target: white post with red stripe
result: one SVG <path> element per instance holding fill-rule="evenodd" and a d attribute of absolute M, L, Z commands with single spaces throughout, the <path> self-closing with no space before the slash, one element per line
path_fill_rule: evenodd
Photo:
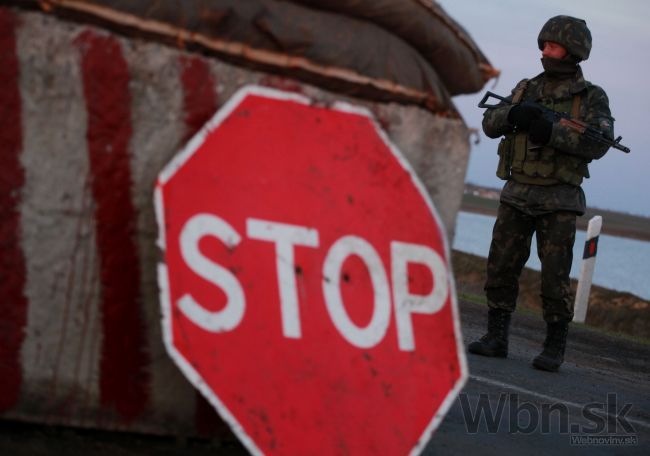
<path fill-rule="evenodd" d="M 589 221 L 583 257 L 583 260 L 576 293 L 574 309 L 574 322 L 585 323 L 588 305 L 588 302 L 596 258 L 598 240 L 602 225 L 602 216 L 595 216 Z"/>

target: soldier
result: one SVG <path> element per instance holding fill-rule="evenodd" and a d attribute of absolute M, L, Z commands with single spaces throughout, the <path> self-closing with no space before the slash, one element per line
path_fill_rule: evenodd
<path fill-rule="evenodd" d="M 509 98 L 512 103 L 486 110 L 483 121 L 483 130 L 488 137 L 495 138 L 505 135 L 498 147 L 499 160 L 497 176 L 507 181 L 502 191 L 487 264 L 487 278 L 485 289 L 489 308 L 487 334 L 469 345 L 469 352 L 491 357 L 507 357 L 510 314 L 515 310 L 520 273 L 529 256 L 532 234 L 536 234 L 538 253 L 542 266 L 541 296 L 547 331 L 542 353 L 533 360 L 533 367 L 548 371 L 556 371 L 563 362 L 569 323 L 573 317 L 573 301 L 570 288 L 570 273 L 577 215 L 584 214 L 586 207 L 585 196 L 580 186 L 584 178 L 589 178 L 588 163 L 603 156 L 609 148 L 558 122 L 552 122 L 542 117 L 540 109 L 534 102 L 560 112 L 564 112 L 597 128 L 613 139 L 613 121 L 605 92 L 584 79 L 579 62 L 588 58 L 591 48 L 591 34 L 584 20 L 566 16 L 557 16 L 548 20 L 539 33 L 538 40 L 544 72 L 529 80 L 525 79 L 518 83 Z"/>

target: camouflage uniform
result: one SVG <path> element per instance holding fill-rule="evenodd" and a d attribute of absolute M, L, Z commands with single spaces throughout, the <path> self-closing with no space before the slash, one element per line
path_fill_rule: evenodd
<path fill-rule="evenodd" d="M 497 176 L 507 181 L 503 189 L 488 260 L 486 290 L 489 308 L 486 334 L 468 345 L 468 352 L 484 356 L 504 358 L 508 356 L 508 333 L 511 314 L 516 304 L 520 272 L 529 256 L 532 235 L 536 233 L 542 272 L 541 294 L 547 330 L 542 351 L 531 364 L 537 369 L 554 372 L 563 364 L 569 325 L 573 315 L 569 276 L 575 233 L 576 216 L 585 212 L 585 196 L 580 186 L 584 178 L 589 178 L 588 164 L 606 153 L 608 146 L 592 140 L 570 128 L 571 123 L 546 116 L 540 105 L 558 112 L 570 113 L 571 117 L 601 130 L 605 136 L 613 140 L 613 123 L 606 94 L 602 89 L 584 80 L 578 62 L 588 58 L 591 48 L 591 35 L 584 20 L 566 16 L 557 16 L 548 20 L 538 35 L 538 45 L 542 53 L 544 72 L 530 80 L 523 80 L 513 90 L 509 102 L 485 111 L 483 123 L 484 133 L 493 138 L 504 136 L 498 147 L 499 161 Z"/>
<path fill-rule="evenodd" d="M 539 256 L 542 264 L 541 294 L 545 321 L 550 322 L 569 322 L 573 316 L 573 308 L 569 277 L 575 233 L 576 216 L 584 214 L 586 206 L 584 194 L 580 186 L 583 178 L 589 178 L 588 163 L 603 156 L 608 148 L 557 122 L 553 123 L 547 144 L 537 144 L 531 141 L 527 131 L 519 131 L 507 118 L 512 105 L 504 104 L 499 108 L 485 110 L 483 128 L 487 136 L 495 138 L 505 135 L 499 147 L 500 162 L 497 175 L 507 181 L 502 191 L 499 210 L 489 254 L 485 288 L 489 307 L 513 312 L 516 303 L 520 273 L 529 256 L 532 236 L 536 232 Z M 605 132 L 606 136 L 613 138 L 613 123 L 606 94 L 601 88 L 586 81 L 583 77 L 577 61 L 586 58 L 583 47 L 577 46 L 576 72 L 571 77 L 553 78 L 545 72 L 531 79 L 520 82 L 511 93 L 511 100 L 519 91 L 518 102 L 532 101 L 561 112 L 572 112 L 581 120 Z M 540 50 L 544 40 L 544 28 L 540 34 Z M 570 38 L 565 36 L 564 43 L 571 43 Z M 571 44 L 564 46 L 571 53 Z"/>
<path fill-rule="evenodd" d="M 572 249 L 575 237 L 576 213 L 569 211 L 556 211 L 534 216 L 506 204 L 500 204 L 498 217 L 494 227 L 488 262 L 487 277 L 485 288 L 489 307 L 499 308 L 510 312 L 514 311 L 519 288 L 518 283 L 520 273 L 529 256 L 533 232 L 537 236 L 538 252 L 542 265 L 542 277 L 541 292 L 544 319 L 548 322 L 571 321 L 573 317 L 572 301 L 569 276 L 572 260 Z"/>

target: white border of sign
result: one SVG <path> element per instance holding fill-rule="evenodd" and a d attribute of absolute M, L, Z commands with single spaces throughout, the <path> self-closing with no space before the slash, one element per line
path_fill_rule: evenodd
<path fill-rule="evenodd" d="M 248 85 L 239 89 L 164 168 L 159 174 L 154 193 L 154 203 L 159 233 L 157 244 L 162 251 L 166 250 L 165 239 L 164 206 L 161 189 L 197 150 L 211 131 L 219 127 L 228 116 L 250 95 L 294 102 L 305 105 L 315 104 L 307 97 L 302 95 L 254 85 Z M 210 389 L 201 376 L 174 346 L 172 338 L 171 305 L 169 290 L 169 280 L 167 266 L 161 262 L 158 266 L 158 279 L 162 316 L 162 327 L 164 344 L 169 355 L 187 378 L 217 410 L 246 448 L 254 455 L 263 454 L 231 412 Z M 451 302 L 458 357 L 461 371 L 459 379 L 441 404 L 440 408 L 427 426 L 410 454 L 416 455 L 423 451 L 434 431 L 439 425 L 468 379 L 468 371 L 460 325 L 455 283 L 453 274 L 449 274 Z M 417 177 L 410 164 L 390 140 L 368 109 L 342 102 L 334 102 L 329 109 L 363 116 L 368 118 L 381 138 L 401 165 L 409 174 L 413 183 L 420 193 L 439 227 L 443 240 L 447 262 L 448 271 L 452 272 L 450 249 L 440 217 L 424 186 Z"/>

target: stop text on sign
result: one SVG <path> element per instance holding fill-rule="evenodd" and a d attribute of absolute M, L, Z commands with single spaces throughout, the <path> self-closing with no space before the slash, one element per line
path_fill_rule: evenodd
<path fill-rule="evenodd" d="M 343 235 L 329 246 L 322 267 L 322 289 L 325 305 L 332 322 L 343 338 L 356 347 L 369 348 L 379 344 L 384 338 L 391 320 L 391 306 L 394 313 L 397 331 L 397 344 L 401 351 L 415 351 L 415 342 L 412 319 L 414 314 L 435 314 L 445 305 L 449 292 L 447 270 L 443 258 L 433 249 L 425 245 L 395 241 L 390 241 L 390 277 L 392 285 L 392 297 L 388 276 L 377 250 L 365 238 L 355 235 Z M 177 300 L 178 307 L 185 317 L 204 330 L 217 333 L 236 329 L 245 316 L 246 298 L 241 284 L 233 272 L 204 255 L 198 247 L 204 237 L 214 237 L 231 250 L 244 241 L 241 235 L 224 219 L 211 213 L 199 213 L 187 220 L 180 231 L 180 250 L 184 263 L 198 276 L 220 288 L 226 294 L 227 302 L 221 310 L 214 311 L 195 299 L 188 291 Z M 275 221 L 246 218 L 246 235 L 252 241 L 274 243 L 283 337 L 298 339 L 302 336 L 300 309 L 295 276 L 294 252 L 296 248 L 320 248 L 318 229 Z M 358 326 L 348 315 L 343 300 L 340 285 L 341 271 L 344 263 L 350 256 L 356 256 L 364 263 L 369 273 L 373 292 L 373 312 L 369 323 L 363 327 Z M 433 287 L 427 295 L 413 294 L 409 289 L 408 264 L 416 264 L 426 267 L 433 277 Z"/>

